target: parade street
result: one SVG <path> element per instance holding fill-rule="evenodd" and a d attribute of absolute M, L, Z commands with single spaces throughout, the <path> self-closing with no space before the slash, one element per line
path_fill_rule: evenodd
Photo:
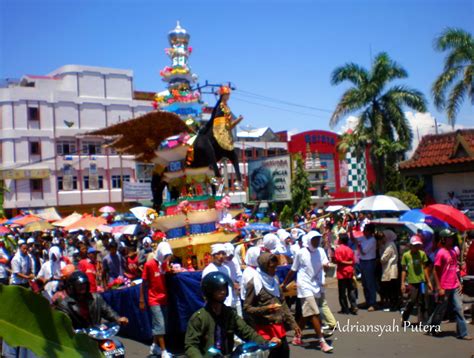
<path fill-rule="evenodd" d="M 428 357 L 432 358 L 443 357 L 470 357 L 474 355 L 474 344 L 470 341 L 463 341 L 455 338 L 455 323 L 442 323 L 440 337 L 427 336 L 420 332 L 412 332 L 410 328 L 405 329 L 400 324 L 400 312 L 385 312 L 381 311 L 369 312 L 360 309 L 358 316 L 337 314 L 339 308 L 337 298 L 337 282 L 334 280 L 329 283 L 327 290 L 327 301 L 342 330 L 347 328 L 347 319 L 354 332 L 340 332 L 336 330 L 330 339 L 335 351 L 330 355 L 336 357 Z M 319 356 L 326 355 L 319 351 L 319 346 L 316 342 L 314 331 L 310 329 L 305 329 L 302 339 L 310 344 L 306 347 L 296 347 L 290 344 L 291 356 L 297 358 Z M 127 339 L 123 339 L 128 357 L 144 357 L 148 355 L 149 345 Z M 372 325 L 375 330 L 375 325 L 384 326 L 384 333 L 367 333 L 356 332 L 356 324 L 360 329 Z M 474 326 L 469 324 L 468 328 L 471 335 L 473 334 Z M 395 323 L 399 328 L 398 333 L 393 327 Z M 292 332 L 289 332 L 289 342 L 292 338 Z M 359 295 L 363 294 L 359 286 Z M 412 320 L 417 319 L 412 315 Z"/>

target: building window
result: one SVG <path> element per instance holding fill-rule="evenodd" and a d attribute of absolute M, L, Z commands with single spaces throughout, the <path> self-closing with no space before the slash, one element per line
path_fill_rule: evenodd
<path fill-rule="evenodd" d="M 83 142 L 82 145 L 82 150 L 81 154 L 86 155 L 98 155 L 102 154 L 102 148 L 101 143 L 95 142 Z"/>
<path fill-rule="evenodd" d="M 115 189 L 121 188 L 120 181 L 120 175 L 112 175 L 111 178 L 112 184 L 112 188 Z M 123 177 L 123 181 L 125 182 L 129 182 L 130 180 L 130 175 L 124 175 Z"/>
<path fill-rule="evenodd" d="M 42 192 L 43 190 L 43 180 L 41 179 L 30 179 L 30 188 L 31 192 Z"/>
<path fill-rule="evenodd" d="M 33 121 L 40 121 L 39 108 L 35 107 L 28 107 L 28 120 Z"/>
<path fill-rule="evenodd" d="M 57 182 L 58 190 L 59 191 L 65 190 L 64 187 L 64 180 L 62 176 L 58 176 L 57 178 Z M 71 189 L 65 189 L 67 190 L 77 190 L 78 187 L 77 182 L 77 176 L 73 176 L 72 179 L 72 187 Z"/>
<path fill-rule="evenodd" d="M 59 141 L 61 142 L 57 142 L 56 147 L 57 145 L 57 154 L 60 155 L 71 155 L 76 154 L 76 146 L 74 142 L 72 141 Z"/>
<path fill-rule="evenodd" d="M 83 178 L 84 186 L 84 190 L 89 190 L 91 185 L 89 176 L 84 176 Z M 98 176 L 98 188 L 96 189 L 90 189 L 93 190 L 98 190 L 103 189 L 104 185 L 103 178 L 103 176 Z"/>
<path fill-rule="evenodd" d="M 41 155 L 41 147 L 40 142 L 30 142 L 30 154 L 33 155 Z"/>

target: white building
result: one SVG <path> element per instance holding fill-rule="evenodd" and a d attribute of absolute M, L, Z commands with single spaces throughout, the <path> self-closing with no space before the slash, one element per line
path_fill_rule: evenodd
<path fill-rule="evenodd" d="M 0 89 L 0 176 L 7 190 L 3 205 L 4 209 L 24 209 L 54 206 L 65 212 L 75 209 L 99 207 L 107 203 L 118 203 L 122 202 L 121 175 L 124 181 L 138 181 L 147 179 L 137 177 L 137 166 L 132 156 L 120 156 L 105 147 L 102 139 L 86 136 L 87 132 L 142 115 L 152 110 L 149 93 L 134 92 L 133 72 L 129 70 L 73 65 L 66 65 L 45 76 L 26 75 L 18 82 L 9 84 Z"/>

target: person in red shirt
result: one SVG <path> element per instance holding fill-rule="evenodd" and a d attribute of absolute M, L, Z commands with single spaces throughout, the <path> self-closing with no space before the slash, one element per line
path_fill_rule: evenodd
<path fill-rule="evenodd" d="M 94 248 L 90 247 L 87 252 L 87 258 L 80 260 L 77 267 L 78 269 L 86 274 L 89 280 L 90 286 L 90 293 L 97 293 L 97 252 Z"/>
<path fill-rule="evenodd" d="M 354 276 L 354 270 L 355 256 L 353 250 L 348 245 L 349 238 L 347 234 L 339 234 L 339 242 L 340 244 L 335 251 L 333 260 L 337 265 L 337 276 L 338 282 L 339 302 L 342 310 L 338 313 L 348 314 L 350 313 L 357 314 L 357 306 L 356 299 L 357 295 L 356 290 L 357 290 L 353 280 Z M 350 309 L 348 304 L 347 297 L 349 299 Z"/>
<path fill-rule="evenodd" d="M 158 245 L 155 257 L 147 261 L 144 266 L 142 276 L 143 282 L 140 289 L 140 294 L 139 309 L 145 310 L 144 291 L 146 288 L 148 295 L 148 302 L 152 315 L 152 325 L 153 343 L 150 348 L 150 355 L 160 355 L 164 358 L 171 357 L 166 350 L 165 339 L 166 327 L 165 327 L 167 308 L 167 293 L 165 281 L 165 273 L 170 270 L 168 264 L 171 258 L 172 252 L 170 245 L 166 242 L 162 242 Z"/>
<path fill-rule="evenodd" d="M 141 275 L 141 271 L 139 267 L 138 261 L 138 257 L 136 248 L 132 246 L 128 248 L 128 253 L 126 256 L 126 261 L 125 276 L 132 281 L 138 279 Z"/>

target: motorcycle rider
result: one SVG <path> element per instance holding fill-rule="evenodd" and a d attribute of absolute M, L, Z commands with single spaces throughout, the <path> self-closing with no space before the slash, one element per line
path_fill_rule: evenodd
<path fill-rule="evenodd" d="M 265 339 L 255 332 L 243 319 L 238 316 L 236 311 L 224 304 L 227 296 L 229 287 L 232 283 L 231 279 L 226 275 L 220 272 L 216 271 L 207 274 L 203 279 L 201 283 L 201 288 L 206 301 L 206 306 L 200 309 L 193 314 L 189 321 L 185 337 L 185 355 L 190 358 L 213 356 L 207 352 L 211 347 L 220 350 L 223 356 L 232 353 L 234 344 L 234 334 L 244 341 L 252 341 L 261 344 L 266 343 Z M 274 337 L 271 341 L 279 344 L 280 340 Z"/>
<path fill-rule="evenodd" d="M 66 291 L 68 296 L 59 303 L 57 309 L 67 314 L 70 318 L 74 329 L 80 329 L 89 327 L 100 324 L 102 318 L 110 322 L 116 322 L 122 325 L 128 324 L 128 318 L 119 316 L 104 300 L 101 295 L 94 293 L 90 293 L 90 284 L 87 275 L 81 271 L 76 271 L 68 277 L 66 284 Z"/>

